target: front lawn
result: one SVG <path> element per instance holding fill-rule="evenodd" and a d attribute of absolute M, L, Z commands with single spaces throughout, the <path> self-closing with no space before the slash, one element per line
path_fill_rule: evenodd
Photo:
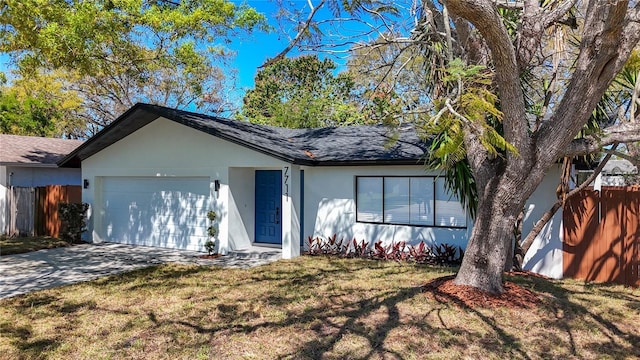
<path fill-rule="evenodd" d="M 509 279 L 542 294 L 542 305 L 536 308 L 471 308 L 459 305 L 445 296 L 424 292 L 421 286 L 430 279 L 450 274 L 452 270 L 403 263 L 317 257 L 302 257 L 247 270 L 171 265 L 164 265 L 61 288 L 47 290 L 0 301 L 0 358 L 149 359 L 360 359 L 527 359 L 550 358 L 587 359 L 619 359 L 640 357 L 640 292 L 618 286 L 588 285 L 573 281 L 551 281 L 533 277 L 518 277 Z"/>
<path fill-rule="evenodd" d="M 63 240 L 51 237 L 12 237 L 0 236 L 0 256 L 7 255 L 25 253 L 45 249 L 67 246 L 69 246 L 69 243 Z"/>

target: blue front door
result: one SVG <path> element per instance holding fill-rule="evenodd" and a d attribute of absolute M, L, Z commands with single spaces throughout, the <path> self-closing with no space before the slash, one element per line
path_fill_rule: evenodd
<path fill-rule="evenodd" d="M 282 244 L 281 209 L 282 190 L 281 179 L 281 170 L 256 170 L 255 177 L 255 243 Z"/>

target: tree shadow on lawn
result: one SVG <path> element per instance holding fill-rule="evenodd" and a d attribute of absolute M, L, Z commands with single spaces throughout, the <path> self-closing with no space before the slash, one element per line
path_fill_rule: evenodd
<path fill-rule="evenodd" d="M 430 337 L 419 344 L 417 339 L 406 339 L 424 347 L 417 353 L 428 354 L 431 340 L 439 350 L 451 348 L 466 349 L 470 342 L 478 343 L 497 356 L 529 359 L 552 356 L 546 340 L 538 347 L 522 345 L 520 338 L 507 326 L 503 326 L 487 311 L 466 306 L 456 298 L 445 294 L 439 294 L 418 312 L 407 317 L 406 308 L 414 301 L 425 302 L 418 297 L 427 296 L 423 287 L 398 287 L 391 291 L 379 291 L 374 295 L 351 293 L 349 288 L 336 290 L 335 297 L 319 303 L 313 302 L 302 309 L 287 309 L 285 305 L 295 303 L 302 296 L 316 296 L 302 293 L 323 284 L 341 281 L 339 274 L 350 271 L 370 271 L 382 267 L 376 262 L 362 262 L 346 265 L 341 261 L 331 261 L 323 268 L 300 268 L 294 263 L 286 267 L 268 265 L 250 270 L 243 270 L 237 286 L 263 281 L 278 289 L 260 288 L 259 292 L 239 295 L 235 303 L 219 303 L 213 308 L 196 308 L 189 316 L 173 319 L 160 316 L 153 311 L 147 311 L 146 318 L 153 328 L 169 331 L 178 328 L 188 328 L 200 334 L 205 334 L 209 337 L 189 346 L 216 346 L 216 342 L 233 334 L 253 335 L 265 329 L 275 332 L 288 328 L 310 334 L 303 337 L 293 335 L 302 342 L 287 354 L 280 354 L 279 358 L 317 358 L 336 355 L 345 337 L 355 337 L 364 344 L 348 353 L 337 355 L 357 359 L 376 357 L 402 359 L 407 355 L 385 343 L 390 338 L 399 336 L 394 330 L 400 328 L 412 328 Z M 544 295 L 543 305 L 531 311 L 541 315 L 540 328 L 554 328 L 566 333 L 568 341 L 554 340 L 573 357 L 581 357 L 574 335 L 574 320 L 587 318 L 589 323 L 608 338 L 607 342 L 594 342 L 581 345 L 592 352 L 618 358 L 640 355 L 640 336 L 632 331 L 622 329 L 612 321 L 586 307 L 576 297 L 590 295 L 590 291 L 573 290 L 562 287 L 560 282 L 529 276 L 507 276 L 509 280 Z M 157 287 L 190 286 L 188 281 L 182 284 L 180 279 L 206 272 L 213 280 L 225 275 L 224 269 L 215 267 L 163 266 L 140 269 L 126 275 L 116 275 L 94 281 L 96 287 L 123 287 L 123 292 Z M 0 323 L 0 331 L 10 337 L 15 347 L 35 356 L 44 349 L 60 346 L 59 338 L 33 340 L 29 327 L 14 327 L 10 324 Z M 46 306 L 60 313 L 68 315 L 85 306 L 96 307 L 96 303 L 52 305 L 59 297 L 34 293 L 25 297 L 15 306 L 17 311 L 26 312 L 33 306 Z M 454 307 L 480 320 L 493 333 L 489 334 L 464 325 L 450 325 L 441 317 L 441 313 Z M 286 313 L 282 320 L 254 321 L 260 314 L 246 304 L 257 304 L 284 309 Z M 633 310 L 638 298 L 608 290 L 607 285 L 591 285 L 587 289 L 597 289 L 601 294 L 620 297 Z M 405 269 L 399 267 L 386 270 L 400 276 Z M 212 312 L 218 313 L 219 321 L 209 321 Z M 440 320 L 429 320 L 432 315 Z M 292 290 L 282 292 L 281 287 Z M 117 311 L 97 308 L 101 311 Z"/>
<path fill-rule="evenodd" d="M 335 293 L 327 304 L 306 308 L 300 313 L 290 312 L 283 321 L 267 321 L 254 324 L 234 320 L 241 318 L 248 320 L 257 315 L 250 310 L 241 312 L 241 308 L 235 304 L 221 304 L 216 308 L 222 321 L 203 326 L 201 319 L 205 318 L 209 310 L 203 309 L 189 319 L 177 320 L 159 320 L 154 312 L 148 313 L 148 318 L 159 328 L 170 324 L 186 326 L 201 334 L 210 334 L 211 340 L 218 334 L 231 332 L 236 333 L 251 334 L 265 328 L 276 330 L 291 327 L 309 329 L 315 334 L 307 341 L 290 353 L 282 355 L 279 358 L 316 358 L 335 350 L 340 341 L 347 335 L 365 340 L 366 346 L 358 346 L 358 353 L 350 353 L 346 355 L 350 358 L 369 358 L 373 356 L 404 358 L 403 352 L 385 347 L 385 341 L 393 330 L 399 327 L 414 327 L 427 334 L 444 332 L 447 338 L 447 346 L 466 347 L 465 337 L 480 339 L 489 342 L 481 333 L 458 326 L 441 328 L 430 324 L 425 319 L 429 316 L 429 312 L 442 310 L 434 308 L 423 315 L 409 320 L 401 319 L 399 304 L 423 295 L 422 287 L 410 287 L 382 293 L 367 297 L 357 296 L 354 301 L 345 300 L 344 296 L 352 295 L 347 288 Z M 300 286 L 304 288 L 320 282 L 331 282 L 333 274 L 349 271 L 352 266 L 329 270 L 319 269 L 301 275 L 293 269 L 289 271 L 271 271 L 265 269 L 253 274 L 251 278 L 257 281 L 265 280 L 280 282 L 281 286 L 290 287 Z M 528 358 L 515 337 L 509 334 L 492 319 L 473 309 L 467 309 L 490 326 L 498 335 L 498 343 L 493 345 L 501 348 L 507 348 L 506 354 L 514 351 L 523 357 Z M 261 301 L 269 305 L 278 306 L 294 303 L 299 294 L 274 291 L 259 299 L 247 299 L 246 301 Z M 404 271 L 400 268 L 390 270 L 396 273 Z M 371 317 L 378 319 L 371 327 Z M 376 262 L 369 262 L 369 266 L 375 266 Z"/>
<path fill-rule="evenodd" d="M 40 339 L 32 339 L 33 330 L 30 325 L 22 326 L 17 326 L 14 324 L 4 323 L 0 323 L 0 333 L 4 337 L 10 339 L 11 344 L 16 347 L 24 358 L 37 358 L 42 357 L 43 352 L 57 348 L 62 344 L 62 340 L 60 336 L 56 336 L 52 338 Z"/>
<path fill-rule="evenodd" d="M 94 280 L 93 283 L 96 287 L 101 288 L 122 287 L 121 291 L 131 291 L 133 292 L 148 289 L 156 289 L 159 287 L 176 289 L 178 288 L 192 286 L 192 284 L 182 282 L 182 280 L 192 275 L 203 274 L 222 274 L 223 269 L 218 267 L 191 265 L 160 264 L 111 275 Z"/>
<path fill-rule="evenodd" d="M 21 355 L 25 358 L 41 358 L 43 353 L 54 350 L 60 346 L 64 341 L 63 335 L 59 333 L 49 337 L 43 338 L 34 338 L 34 333 L 31 324 L 23 325 L 19 325 L 2 321 L 0 324 L 0 334 L 10 340 L 10 342 L 15 348 L 20 350 Z M 69 302 L 68 301 L 60 303 L 60 297 L 45 293 L 37 292 L 22 296 L 14 307 L 15 311 L 33 320 L 44 319 L 54 314 L 72 314 L 82 308 L 95 306 L 95 301 L 89 300 L 77 303 Z M 60 326 L 70 327 L 74 327 L 75 319 L 71 316 L 66 319 L 66 323 Z M 31 310 L 35 308 L 40 310 L 35 313 Z"/>
<path fill-rule="evenodd" d="M 484 311 L 466 306 L 454 297 L 442 294 L 435 298 L 440 306 L 433 306 L 421 317 L 422 321 L 414 320 L 410 322 L 401 319 L 398 305 L 419 296 L 424 296 L 422 287 L 401 288 L 368 297 L 357 296 L 352 302 L 343 297 L 350 295 L 349 289 L 343 289 L 333 294 L 337 300 L 331 299 L 328 305 L 309 307 L 298 313 L 288 313 L 283 321 L 268 321 L 252 324 L 247 321 L 259 315 L 251 309 L 247 310 L 237 304 L 218 304 L 216 310 L 222 321 L 204 324 L 203 320 L 213 309 L 202 309 L 192 316 L 180 320 L 160 319 L 152 312 L 148 312 L 148 319 L 157 327 L 176 325 L 190 328 L 201 334 L 208 334 L 211 342 L 217 334 L 226 333 L 252 334 L 262 329 L 283 329 L 289 327 L 297 327 L 311 330 L 314 334 L 292 352 L 279 357 L 317 358 L 334 351 L 345 336 L 354 336 L 365 341 L 367 346 L 359 346 L 359 352 L 347 354 L 348 357 L 365 359 L 374 356 L 404 359 L 402 352 L 386 347 L 384 342 L 395 328 L 410 326 L 417 328 L 424 334 L 440 334 L 445 340 L 445 347 L 467 348 L 467 341 L 478 341 L 493 354 L 528 359 L 549 356 L 551 350 L 545 341 L 554 342 L 573 356 L 582 356 L 574 338 L 573 321 L 586 318 L 608 338 L 608 342 L 595 342 L 581 345 L 587 350 L 616 357 L 640 356 L 640 338 L 637 334 L 620 329 L 616 324 L 591 310 L 574 298 L 591 293 L 587 291 L 571 290 L 562 287 L 559 282 L 531 276 L 508 276 L 507 279 L 541 294 L 547 294 L 540 308 L 533 310 L 541 314 L 542 328 L 555 328 L 566 334 L 568 340 L 550 339 L 557 335 L 549 334 L 540 347 L 525 347 L 507 326 L 501 326 L 495 318 Z M 293 266 L 285 269 L 266 266 L 247 273 L 245 283 L 265 281 L 295 290 L 290 292 L 272 291 L 262 295 L 248 294 L 246 302 L 261 302 L 270 306 L 284 306 L 296 301 L 297 291 L 319 284 L 340 280 L 339 274 L 352 270 L 354 266 L 344 266 L 343 262 L 332 262 L 329 269 L 306 269 L 302 273 Z M 474 316 L 487 326 L 496 336 L 488 336 L 472 329 L 461 326 L 448 326 L 439 316 L 440 312 L 453 306 L 459 307 L 463 311 Z M 207 268 L 183 269 L 164 269 L 162 277 L 165 281 L 211 269 Z M 633 296 L 625 296 L 607 289 L 606 285 L 590 285 L 606 294 L 622 296 L 624 301 L 634 301 Z M 373 327 L 368 325 L 371 316 L 381 313 L 385 314 Z M 434 314 L 440 318 L 440 325 L 427 322 L 430 314 Z M 376 262 L 362 262 L 359 266 L 377 267 Z M 389 270 L 401 274 L 402 268 Z M 153 286 L 153 284 L 139 284 L 136 286 Z"/>
<path fill-rule="evenodd" d="M 294 324 L 309 323 L 320 320 L 322 324 L 312 327 L 317 335 L 293 353 L 281 356 L 285 358 L 306 354 L 310 357 L 316 357 L 333 350 L 340 340 L 347 334 L 354 335 L 367 340 L 370 349 L 366 354 L 352 357 L 365 359 L 375 355 L 403 358 L 402 354 L 382 347 L 384 340 L 394 328 L 408 325 L 400 321 L 398 304 L 420 295 L 423 288 L 404 288 L 383 295 L 360 300 L 353 304 L 344 304 L 342 309 L 327 312 L 326 309 L 308 309 L 300 316 L 281 323 L 258 325 L 267 326 L 285 327 Z M 609 342 L 583 342 L 582 347 L 597 354 L 605 354 L 615 358 L 640 357 L 640 336 L 632 330 L 623 330 L 613 321 L 585 306 L 592 300 L 580 299 L 581 295 L 588 295 L 595 291 L 609 295 L 614 294 L 626 301 L 631 302 L 625 306 L 630 307 L 638 303 L 637 298 L 608 290 L 608 285 L 591 284 L 586 287 L 592 291 L 572 290 L 562 287 L 558 281 L 532 276 L 508 276 L 507 279 L 542 294 L 548 294 L 539 308 L 531 311 L 540 313 L 543 328 L 556 328 L 565 333 L 569 341 L 565 343 L 565 348 L 572 356 L 584 356 L 577 347 L 574 337 L 573 320 L 587 321 L 589 325 L 598 329 Z M 488 315 L 479 309 L 468 307 L 452 296 L 443 296 L 437 301 L 447 307 L 453 304 L 478 318 L 498 336 L 489 338 L 469 329 L 458 327 L 447 327 L 443 320 L 439 321 L 443 328 L 435 327 L 426 322 L 410 324 L 420 328 L 424 333 L 447 332 L 459 339 L 464 339 L 465 335 L 480 340 L 485 348 L 492 349 L 491 353 L 513 356 L 526 359 L 550 356 L 550 349 L 546 347 L 535 348 L 523 346 L 517 336 L 512 335 L 507 327 L 500 325 L 492 315 Z M 376 324 L 375 330 L 371 331 L 362 326 L 362 320 L 374 313 L 386 309 L 387 318 L 381 323 Z M 449 342 L 449 346 L 457 345 L 465 347 L 464 340 Z M 338 324 L 331 319 L 341 317 L 348 318 L 343 324 Z M 286 303 L 286 299 L 279 298 L 273 303 Z M 256 331 L 253 327 L 243 328 L 244 332 Z M 436 312 L 442 310 L 434 308 Z"/>
<path fill-rule="evenodd" d="M 640 358 L 640 335 L 636 332 L 623 330 L 613 321 L 606 318 L 602 315 L 591 310 L 579 302 L 594 304 L 594 300 L 586 297 L 597 292 L 603 295 L 628 302 L 625 306 L 632 309 L 638 304 L 638 298 L 616 291 L 608 290 L 617 285 L 599 284 L 583 284 L 588 291 L 571 290 L 559 285 L 559 281 L 546 279 L 533 276 L 517 276 L 510 279 L 522 286 L 527 287 L 539 293 L 548 295 L 540 309 L 550 315 L 545 317 L 541 325 L 545 328 L 556 328 L 565 332 L 569 341 L 569 347 L 572 355 L 581 356 L 575 342 L 575 336 L 571 323 L 577 320 L 588 323 L 593 330 L 597 330 L 608 339 L 608 343 L 594 342 L 581 346 L 600 354 L 605 354 L 609 357 L 618 358 L 627 358 L 631 356 Z M 627 347 L 622 345 L 621 340 L 628 343 Z M 544 355 L 544 348 L 539 354 Z"/>
<path fill-rule="evenodd" d="M 222 321 L 210 327 L 204 327 L 196 322 L 164 320 L 160 322 L 154 312 L 148 314 L 149 319 L 155 322 L 157 328 L 171 323 L 193 328 L 197 333 L 214 335 L 224 331 L 232 331 L 238 333 L 251 334 L 263 328 L 272 329 L 306 325 L 314 331 L 317 335 L 310 341 L 289 354 L 278 356 L 278 358 L 317 358 L 333 349 L 338 342 L 347 334 L 359 336 L 367 340 L 370 348 L 366 354 L 358 357 L 349 356 L 349 358 L 369 358 L 376 354 L 383 356 L 392 355 L 397 358 L 403 358 L 402 354 L 393 350 L 383 349 L 382 345 L 389 332 L 401 324 L 397 304 L 422 293 L 421 288 L 409 288 L 379 296 L 363 299 L 351 304 L 345 305 L 329 310 L 325 308 L 313 308 L 304 310 L 302 314 L 294 316 L 289 316 L 283 321 L 273 322 L 267 321 L 254 325 L 232 324 L 228 322 L 235 318 L 256 315 L 250 312 L 238 313 L 238 306 L 222 305 L 217 309 L 225 312 L 223 318 L 228 321 Z M 375 329 L 370 329 L 361 323 L 361 319 L 381 309 L 386 309 L 387 317 L 385 321 L 376 325 Z M 333 320 L 338 318 L 348 318 L 343 324 Z M 268 302 L 279 303 L 284 300 L 267 299 Z"/>
<path fill-rule="evenodd" d="M 156 289 L 160 286 L 167 288 L 185 288 L 194 285 L 181 281 L 192 275 L 204 275 L 208 285 L 217 285 L 225 283 L 226 268 L 213 265 L 189 265 L 161 264 L 103 277 L 93 281 L 96 287 L 103 288 L 123 286 L 123 291 L 135 291 L 147 289 Z M 232 269 L 243 273 L 242 279 L 234 279 L 234 285 L 240 285 L 264 281 L 273 281 L 287 285 L 315 283 L 328 278 L 332 275 L 342 273 L 346 269 L 314 269 L 311 273 L 308 269 L 303 275 L 296 271 L 294 267 L 284 270 L 280 269 L 281 265 L 275 266 L 269 264 L 250 269 Z"/>

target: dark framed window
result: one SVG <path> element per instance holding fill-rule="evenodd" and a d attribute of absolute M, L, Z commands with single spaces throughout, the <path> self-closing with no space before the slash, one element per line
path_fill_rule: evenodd
<path fill-rule="evenodd" d="M 356 221 L 367 223 L 460 228 L 465 228 L 467 224 L 467 216 L 466 212 L 456 197 L 446 191 L 443 178 L 427 176 L 356 176 Z"/>

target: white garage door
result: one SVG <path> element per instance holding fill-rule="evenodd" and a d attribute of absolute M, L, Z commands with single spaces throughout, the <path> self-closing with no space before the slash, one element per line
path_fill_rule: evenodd
<path fill-rule="evenodd" d="M 129 244 L 204 251 L 203 245 L 206 240 L 208 221 L 205 215 L 209 209 L 210 183 L 209 178 L 197 177 L 168 178 L 150 177 L 108 177 L 103 179 L 102 199 L 104 206 L 104 215 L 102 219 L 102 232 L 105 241 Z"/>

